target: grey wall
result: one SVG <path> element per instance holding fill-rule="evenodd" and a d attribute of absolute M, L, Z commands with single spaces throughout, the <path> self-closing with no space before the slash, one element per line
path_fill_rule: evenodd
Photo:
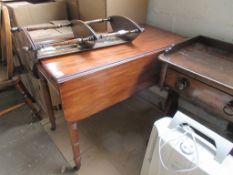
<path fill-rule="evenodd" d="M 200 34 L 227 41 L 233 43 L 233 0 L 149 0 L 149 5 L 147 23 L 151 25 L 157 26 L 164 29 L 186 36 L 195 36 Z"/>

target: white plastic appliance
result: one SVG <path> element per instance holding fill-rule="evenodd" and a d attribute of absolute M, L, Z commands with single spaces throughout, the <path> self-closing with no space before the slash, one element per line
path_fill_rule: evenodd
<path fill-rule="evenodd" d="M 141 171 L 141 175 L 173 175 L 177 174 L 192 175 L 233 175 L 233 158 L 230 154 L 233 148 L 233 143 L 225 139 L 209 129 L 182 113 L 178 111 L 175 115 L 173 119 L 168 117 L 161 119 L 154 123 L 154 126 L 151 134 L 143 164 Z"/>

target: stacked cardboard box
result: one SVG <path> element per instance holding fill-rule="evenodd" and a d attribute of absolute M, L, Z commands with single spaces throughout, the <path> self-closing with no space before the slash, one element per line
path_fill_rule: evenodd
<path fill-rule="evenodd" d="M 119 15 L 128 17 L 140 24 L 145 24 L 146 22 L 148 0 L 78 0 L 79 13 L 80 19 L 86 21 L 86 20 L 90 20 L 98 18 L 105 18 L 112 15 Z M 106 25 L 98 24 L 97 25 L 93 26 L 99 30 L 106 30 Z"/>
<path fill-rule="evenodd" d="M 66 3 L 64 1 L 50 2 L 44 3 L 34 4 L 27 2 L 23 1 L 21 2 L 9 3 L 7 5 L 11 14 L 13 25 L 22 26 L 39 24 L 44 23 L 55 20 L 63 20 L 68 19 L 68 15 Z"/>

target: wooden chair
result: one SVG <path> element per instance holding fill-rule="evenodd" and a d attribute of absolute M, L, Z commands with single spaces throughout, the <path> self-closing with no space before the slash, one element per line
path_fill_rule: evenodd
<path fill-rule="evenodd" d="M 28 92 L 25 87 L 21 81 L 20 76 L 14 73 L 13 52 L 12 40 L 11 27 L 8 9 L 4 6 L 2 6 L 2 18 L 1 37 L 4 37 L 4 47 L 2 56 L 4 56 L 6 61 L 6 68 L 2 67 L 0 70 L 1 75 L 0 76 L 0 92 L 5 91 L 12 87 L 14 87 L 23 95 L 25 102 L 14 106 L 9 108 L 2 111 L 0 111 L 0 117 L 9 112 L 22 106 L 26 104 L 30 107 L 33 113 L 40 119 L 39 110 L 34 106 L 33 101 L 34 101 L 30 94 Z"/>

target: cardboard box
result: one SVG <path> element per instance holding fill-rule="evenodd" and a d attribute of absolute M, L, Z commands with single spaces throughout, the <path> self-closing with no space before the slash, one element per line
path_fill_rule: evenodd
<path fill-rule="evenodd" d="M 13 18 L 13 25 L 21 26 L 32 25 L 43 23 L 46 23 L 50 21 L 57 20 L 64 20 L 68 19 L 68 15 L 66 2 L 64 1 L 51 2 L 35 4 L 30 3 L 22 1 L 23 2 L 19 2 L 11 3 L 7 4 L 8 7 L 12 18 Z"/>
<path fill-rule="evenodd" d="M 79 11 L 78 4 L 78 0 L 65 0 L 67 4 L 67 8 L 69 19 L 70 20 L 79 19 Z"/>
<path fill-rule="evenodd" d="M 145 24 L 146 22 L 147 12 L 148 0 L 78 0 L 79 11 L 80 15 L 80 19 L 85 21 L 99 18 L 103 18 L 114 15 L 119 15 L 128 17 L 133 20 L 139 24 Z M 106 30 L 106 25 L 98 25 L 100 24 L 93 26 L 99 30 Z"/>

